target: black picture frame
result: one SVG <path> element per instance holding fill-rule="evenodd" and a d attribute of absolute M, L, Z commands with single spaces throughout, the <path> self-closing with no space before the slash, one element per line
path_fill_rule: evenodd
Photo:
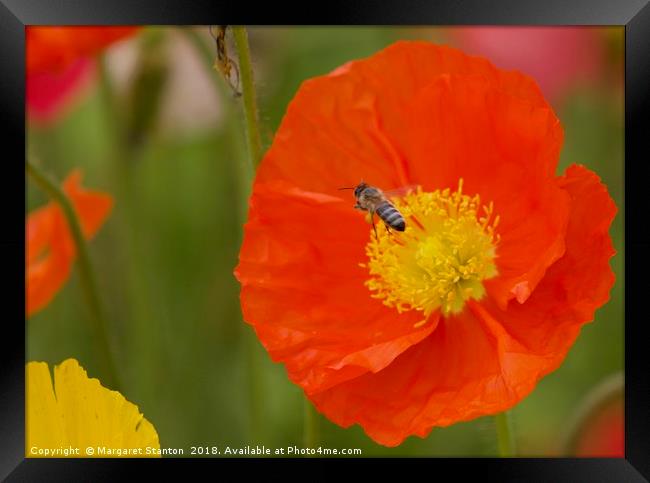
<path fill-rule="evenodd" d="M 2 390 L 0 397 L 0 477 L 13 481 L 113 481 L 123 475 L 132 475 L 134 470 L 150 472 L 162 467 L 153 461 L 109 460 L 37 460 L 24 458 L 25 331 L 20 321 L 25 314 L 24 271 L 25 242 L 24 221 L 26 191 L 23 166 L 17 161 L 25 152 L 25 25 L 101 25 L 256 24 L 491 25 L 592 25 L 625 27 L 625 358 L 625 458 L 489 459 L 409 459 L 406 463 L 430 466 L 462 479 L 473 476 L 501 481 L 647 481 L 650 477 L 650 353 L 645 347 L 644 327 L 647 323 L 642 304 L 650 289 L 650 241 L 644 183 L 650 180 L 647 161 L 650 150 L 650 9 L 649 0 L 577 0 L 573 1 L 547 0 L 540 2 L 518 0 L 484 1 L 479 0 L 374 2 L 370 1 L 330 2 L 303 9 L 296 5 L 282 10 L 274 3 L 255 2 L 253 9 L 241 2 L 149 0 L 103 2 L 99 0 L 0 0 L 0 47 L 2 63 L 0 78 L 0 120 L 3 137 L 3 178 L 0 200 L 3 224 L 0 233 L 0 255 L 3 281 L 3 332 L 0 353 L 2 361 Z M 357 464 L 382 471 L 397 460 L 349 459 L 336 461 L 345 465 Z M 339 473 L 332 460 L 298 460 L 303 464 L 310 462 L 320 466 L 319 476 Z M 162 461 L 166 477 L 171 477 L 170 467 L 185 474 L 187 462 L 171 459 Z M 202 460 L 192 460 L 200 465 L 235 464 L 242 470 L 250 460 Z M 294 464 L 297 460 L 264 460 L 269 464 Z"/>

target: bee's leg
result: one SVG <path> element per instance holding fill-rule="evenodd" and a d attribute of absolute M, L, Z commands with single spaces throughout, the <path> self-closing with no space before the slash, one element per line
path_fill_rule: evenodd
<path fill-rule="evenodd" d="M 385 223 L 385 227 L 388 233 L 388 234 L 392 236 L 392 232 L 388 224 Z"/>
<path fill-rule="evenodd" d="M 374 212 L 375 211 L 371 212 L 371 219 L 373 228 L 375 235 L 376 240 L 378 241 L 378 236 L 376 226 L 374 219 Z"/>

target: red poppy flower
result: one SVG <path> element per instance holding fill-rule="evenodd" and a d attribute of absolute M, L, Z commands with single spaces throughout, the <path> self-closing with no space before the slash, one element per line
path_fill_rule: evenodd
<path fill-rule="evenodd" d="M 26 30 L 27 70 L 28 75 L 40 72 L 59 72 L 80 58 L 89 57 L 98 53 L 103 49 L 114 42 L 134 33 L 138 27 L 104 27 L 100 26 L 92 27 L 78 27 L 28 26 Z"/>
<path fill-rule="evenodd" d="M 562 177 L 555 174 L 563 136 L 559 122 L 532 79 L 515 71 L 501 71 L 484 59 L 467 56 L 460 51 L 423 42 L 399 42 L 364 60 L 350 62 L 327 75 L 305 81 L 292 101 L 256 176 L 236 275 L 242 286 L 241 301 L 245 321 L 251 324 L 273 360 L 284 363 L 290 377 L 329 419 L 344 427 L 359 423 L 370 437 L 383 445 L 397 445 L 410 435 L 426 436 L 434 426 L 443 426 L 507 410 L 531 392 L 540 378 L 559 367 L 583 324 L 593 319 L 595 309 L 606 302 L 615 279 L 608 262 L 614 252 L 608 230 L 617 209 L 596 174 L 581 166 L 571 166 Z M 376 234 L 353 207 L 351 192 L 337 189 L 356 185 L 361 179 L 384 190 L 417 184 L 419 189 L 393 201 L 406 219 L 406 231 L 388 233 L 380 221 Z"/>
<path fill-rule="evenodd" d="M 26 223 L 26 312 L 28 317 L 45 307 L 68 279 L 75 256 L 75 243 L 64 215 L 58 203 L 50 202 L 45 206 L 33 211 L 28 215 Z M 109 194 L 86 190 L 81 187 L 81 173 L 75 169 L 64 182 L 64 190 L 72 202 L 80 222 L 85 239 L 91 239 L 99 229 L 110 212 L 113 202 L 112 198 Z"/>

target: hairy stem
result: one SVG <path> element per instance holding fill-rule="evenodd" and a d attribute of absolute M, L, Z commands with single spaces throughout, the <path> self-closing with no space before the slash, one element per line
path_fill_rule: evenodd
<path fill-rule="evenodd" d="M 246 132 L 249 154 L 253 167 L 257 168 L 262 156 L 262 147 L 258 114 L 249 46 L 248 41 L 248 35 L 245 27 L 232 27 L 233 34 L 239 58 L 239 73 L 241 82 L 243 102 L 244 114 L 246 125 Z"/>

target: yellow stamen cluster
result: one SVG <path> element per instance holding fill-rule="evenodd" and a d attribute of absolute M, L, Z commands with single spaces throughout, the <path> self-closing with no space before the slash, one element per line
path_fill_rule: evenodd
<path fill-rule="evenodd" d="M 405 218 L 407 227 L 403 233 L 389 232 L 378 227 L 378 237 L 371 231 L 370 240 L 366 247 L 368 262 L 364 266 L 368 268 L 371 277 L 366 283 L 375 298 L 382 299 L 385 305 L 396 308 L 398 312 L 413 310 L 422 311 L 425 319 L 415 326 L 423 325 L 430 315 L 439 308 L 443 315 L 460 313 L 467 299 L 481 299 L 486 292 L 481 281 L 496 276 L 495 247 L 499 240 L 495 230 L 499 220 L 498 216 L 493 218 L 493 204 L 481 205 L 479 195 L 472 197 L 462 194 L 463 180 L 460 179 L 457 191 L 452 192 L 448 189 L 424 193 L 420 188 L 400 199 L 393 200 L 395 206 Z"/>

